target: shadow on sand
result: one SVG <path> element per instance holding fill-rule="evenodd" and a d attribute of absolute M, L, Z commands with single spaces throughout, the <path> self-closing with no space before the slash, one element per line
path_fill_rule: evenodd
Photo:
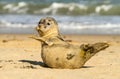
<path fill-rule="evenodd" d="M 19 60 L 19 62 L 28 63 L 34 65 L 39 65 L 39 66 L 48 68 L 48 66 L 43 63 L 44 62 L 38 61 L 26 60 Z"/>
<path fill-rule="evenodd" d="M 28 63 L 32 65 L 38 65 L 45 68 L 51 68 L 47 66 L 47 65 L 40 61 L 36 61 L 28 60 L 19 60 L 19 62 Z M 95 66 L 83 66 L 80 68 L 93 68 Z"/>
<path fill-rule="evenodd" d="M 93 68 L 95 66 L 83 66 L 80 68 Z"/>

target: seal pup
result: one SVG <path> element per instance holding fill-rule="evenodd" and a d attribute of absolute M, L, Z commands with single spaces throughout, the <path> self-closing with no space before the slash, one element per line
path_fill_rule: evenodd
<path fill-rule="evenodd" d="M 42 58 L 44 63 L 49 67 L 54 68 L 60 68 L 73 69 L 80 68 L 93 56 L 98 52 L 105 49 L 105 48 L 109 47 L 109 44 L 107 43 L 102 42 L 93 44 L 83 44 L 75 45 L 70 42 L 65 40 L 60 34 L 58 29 L 58 25 L 55 19 L 51 17 L 45 17 L 47 18 L 42 18 L 39 22 L 37 28 L 36 26 L 37 33 L 38 31 L 39 36 L 34 36 L 30 38 L 32 38 L 42 42 L 41 55 Z"/>

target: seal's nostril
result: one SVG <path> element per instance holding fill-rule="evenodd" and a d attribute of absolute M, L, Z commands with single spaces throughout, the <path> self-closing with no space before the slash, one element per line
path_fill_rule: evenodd
<path fill-rule="evenodd" d="M 40 23 L 39 21 L 38 26 L 40 26 L 41 22 Z"/>
<path fill-rule="evenodd" d="M 50 25 L 50 23 L 47 23 L 47 25 Z"/>
<path fill-rule="evenodd" d="M 42 22 L 37 23 L 40 24 Z"/>

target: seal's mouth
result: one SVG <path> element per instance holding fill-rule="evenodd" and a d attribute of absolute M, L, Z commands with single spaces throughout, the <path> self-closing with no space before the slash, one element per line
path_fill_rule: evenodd
<path fill-rule="evenodd" d="M 39 28 L 41 27 L 38 26 L 35 28 L 37 32 L 41 34 L 42 33 L 44 32 Z"/>
<path fill-rule="evenodd" d="M 37 26 L 35 29 L 38 31 L 41 29 Z"/>

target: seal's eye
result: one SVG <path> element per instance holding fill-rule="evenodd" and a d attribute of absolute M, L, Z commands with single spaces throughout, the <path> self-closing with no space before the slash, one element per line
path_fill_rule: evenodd
<path fill-rule="evenodd" d="M 47 20 L 50 22 L 52 20 Z"/>

